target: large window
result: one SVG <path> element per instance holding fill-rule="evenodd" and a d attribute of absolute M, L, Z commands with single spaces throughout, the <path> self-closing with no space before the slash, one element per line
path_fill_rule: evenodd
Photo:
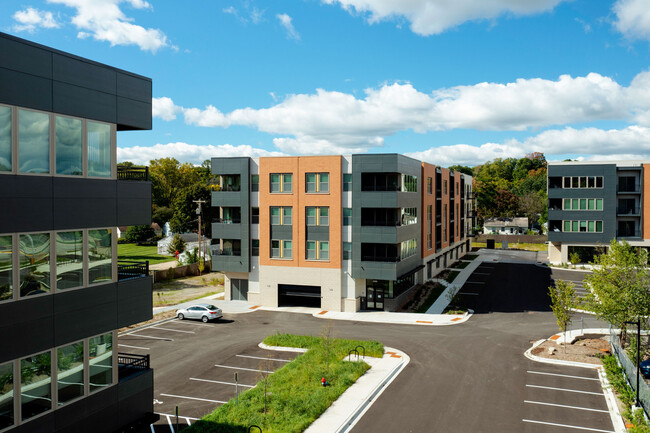
<path fill-rule="evenodd" d="M 13 394 L 14 390 L 13 377 L 14 377 L 13 370 L 13 362 L 2 364 L 0 364 L 0 430 L 13 425 L 14 423 L 14 407 L 13 409 L 14 401 Z"/>
<path fill-rule="evenodd" d="M 574 199 L 564 198 L 563 201 L 563 210 L 590 210 L 588 211 L 599 210 L 597 211 L 603 210 L 603 199 Z"/>
<path fill-rule="evenodd" d="M 410 175 L 402 174 L 401 178 L 402 182 L 402 187 L 401 191 L 404 192 L 417 192 L 417 177 L 415 176 Z"/>
<path fill-rule="evenodd" d="M 343 191 L 352 191 L 352 174 L 350 173 L 347 173 L 343 174 Z"/>
<path fill-rule="evenodd" d="M 270 208 L 271 225 L 292 225 L 292 207 L 280 207 L 274 206 Z"/>
<path fill-rule="evenodd" d="M 23 421 L 52 409 L 51 376 L 51 353 L 48 351 L 42 353 L 21 359 L 20 363 L 21 385 L 21 409 Z"/>
<path fill-rule="evenodd" d="M 89 358 L 90 356 L 89 367 L 90 392 L 96 391 L 112 384 L 113 378 L 113 359 L 112 334 L 108 333 L 103 335 L 89 339 Z"/>
<path fill-rule="evenodd" d="M 562 225 L 563 229 L 563 232 L 592 232 L 599 233 L 603 231 L 603 221 L 595 221 L 573 220 L 565 220 Z"/>
<path fill-rule="evenodd" d="M 343 245 L 343 260 L 351 260 L 352 258 L 352 243 L 348 242 L 344 242 Z"/>
<path fill-rule="evenodd" d="M 11 107 L 0 106 L 0 171 L 12 171 L 12 130 L 11 123 L 12 125 Z M 1 423 L 0 428 L 2 428 Z"/>
<path fill-rule="evenodd" d="M 432 179 L 431 177 L 427 177 L 427 194 L 430 195 L 432 194 Z"/>
<path fill-rule="evenodd" d="M 259 256 L 259 239 L 252 239 L 251 255 L 254 256 Z"/>
<path fill-rule="evenodd" d="M 343 224 L 344 226 L 348 226 L 352 225 L 352 208 L 343 208 Z"/>
<path fill-rule="evenodd" d="M 400 257 L 401 260 L 405 259 L 414 255 L 417 253 L 417 240 L 415 239 L 405 241 L 401 242 L 401 246 Z"/>
<path fill-rule="evenodd" d="M 285 258 L 292 258 L 292 241 L 286 240 L 282 242 L 282 257 Z"/>
<path fill-rule="evenodd" d="M 305 191 L 308 193 L 325 193 L 329 192 L 329 173 L 306 173 L 306 187 Z"/>
<path fill-rule="evenodd" d="M 404 226 L 408 225 L 417 224 L 417 208 L 401 208 L 401 225 Z"/>
<path fill-rule="evenodd" d="M 6 236 L 0 236 L 0 301 L 12 299 L 13 295 L 12 260 L 13 256 L 12 249 L 12 236 L 8 235 Z"/>
<path fill-rule="evenodd" d="M 111 140 L 110 125 L 88 121 L 87 126 L 88 167 L 88 175 L 98 177 L 110 177 L 111 173 L 111 148 L 110 144 Z"/>
<path fill-rule="evenodd" d="M 251 175 L 251 191 L 254 192 L 258 192 L 259 190 L 259 175 Z"/>
<path fill-rule="evenodd" d="M 271 258 L 281 258 L 292 259 L 292 240 L 271 240 Z"/>
<path fill-rule="evenodd" d="M 306 222 L 307 226 L 329 226 L 329 207 L 306 207 Z"/>
<path fill-rule="evenodd" d="M 270 173 L 270 193 L 292 193 L 292 173 Z"/>
<path fill-rule="evenodd" d="M 74 231 L 70 232 L 56 232 L 56 289 L 65 289 L 83 286 L 83 237 L 81 231 Z"/>
<path fill-rule="evenodd" d="M 563 188 L 576 188 L 580 189 L 597 188 L 603 188 L 604 181 L 602 176 L 568 176 L 563 178 Z"/>
<path fill-rule="evenodd" d="M 306 241 L 306 260 L 329 260 L 329 241 Z"/>
<path fill-rule="evenodd" d="M 57 385 L 58 405 L 60 406 L 66 403 L 74 400 L 84 395 L 84 342 L 78 342 L 57 349 Z"/>
<path fill-rule="evenodd" d="M 99 283 L 112 281 L 112 229 L 101 229 L 97 230 L 88 230 L 88 256 L 89 278 L 89 284 Z"/>
<path fill-rule="evenodd" d="M 20 297 L 42 294 L 50 292 L 50 237 L 49 233 L 40 233 L 36 234 L 23 234 L 19 236 L 20 287 Z"/>
<path fill-rule="evenodd" d="M 50 173 L 49 145 L 50 143 L 49 136 L 49 114 L 22 109 L 18 109 L 18 116 L 19 122 L 18 129 L 19 151 L 19 171 L 23 173 Z"/>
<path fill-rule="evenodd" d="M 56 150 L 56 173 L 64 175 L 77 175 L 79 176 L 83 174 L 82 154 L 82 121 L 78 119 L 59 116 L 56 116 L 55 124 Z"/>

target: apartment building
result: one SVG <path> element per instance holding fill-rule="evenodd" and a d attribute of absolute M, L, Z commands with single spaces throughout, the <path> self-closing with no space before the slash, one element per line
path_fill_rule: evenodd
<path fill-rule="evenodd" d="M 251 305 L 274 306 L 301 305 L 333 311 L 395 310 L 416 284 L 429 280 L 467 251 L 473 223 L 472 177 L 397 154 L 370 155 L 212 158 L 212 171 L 215 181 L 210 203 L 219 213 L 212 225 L 212 269 L 225 272 L 226 299 L 245 300 Z"/>
<path fill-rule="evenodd" d="M 153 372 L 148 366 L 148 358 L 118 354 L 116 329 L 152 318 L 152 282 L 145 263 L 117 263 L 116 227 L 151 223 L 151 187 L 146 170 L 116 170 L 116 140 L 118 131 L 151 129 L 151 80 L 137 75 L 0 33 L 0 286 L 0 432 L 115 432 L 145 426 L 153 414 Z"/>
<path fill-rule="evenodd" d="M 632 245 L 643 247 L 650 247 L 650 223 L 644 220 L 644 216 L 650 215 L 650 161 L 586 162 L 566 161 L 568 162 L 551 162 L 548 166 L 548 190 L 549 258 L 552 263 L 568 263 L 571 253 L 585 250 L 595 252 L 597 248 L 606 248 L 612 239 L 625 240 Z"/>

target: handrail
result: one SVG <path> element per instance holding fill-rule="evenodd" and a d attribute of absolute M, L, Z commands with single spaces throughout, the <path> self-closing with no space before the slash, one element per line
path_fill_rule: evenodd
<path fill-rule="evenodd" d="M 150 369 L 150 354 L 142 355 L 127 353 L 118 353 L 117 355 L 118 359 L 118 374 L 120 380 L 130 376 Z"/>
<path fill-rule="evenodd" d="M 117 180 L 142 181 L 149 181 L 149 170 L 148 166 L 133 166 L 129 167 L 121 166 L 117 166 Z"/>
<path fill-rule="evenodd" d="M 119 260 L 117 264 L 118 270 L 118 281 L 126 280 L 136 278 L 144 277 L 149 275 L 149 261 L 139 261 Z"/>

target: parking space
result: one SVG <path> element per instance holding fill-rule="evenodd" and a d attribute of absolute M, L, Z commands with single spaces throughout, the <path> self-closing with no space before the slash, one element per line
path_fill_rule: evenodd
<path fill-rule="evenodd" d="M 460 289 L 458 293 L 464 305 L 470 308 L 474 309 L 473 306 L 479 301 L 475 298 L 480 296 L 493 271 L 494 267 L 493 265 L 483 263 L 476 268 Z"/>
<path fill-rule="evenodd" d="M 543 364 L 532 364 L 531 369 L 526 372 L 526 387 L 524 405 L 524 419 L 525 431 L 532 433 L 543 432 L 547 433 L 579 431 L 586 432 L 615 432 L 605 398 L 597 372 L 591 369 Z"/>

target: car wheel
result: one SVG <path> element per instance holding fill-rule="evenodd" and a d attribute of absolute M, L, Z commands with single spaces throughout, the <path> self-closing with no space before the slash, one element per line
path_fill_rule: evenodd
<path fill-rule="evenodd" d="M 207 316 L 203 316 L 202 318 L 202 322 L 205 323 L 207 323 L 209 319 Z"/>
<path fill-rule="evenodd" d="M 177 317 L 178 317 L 179 320 L 183 320 L 184 319 L 184 315 L 181 313 L 179 313 Z"/>

